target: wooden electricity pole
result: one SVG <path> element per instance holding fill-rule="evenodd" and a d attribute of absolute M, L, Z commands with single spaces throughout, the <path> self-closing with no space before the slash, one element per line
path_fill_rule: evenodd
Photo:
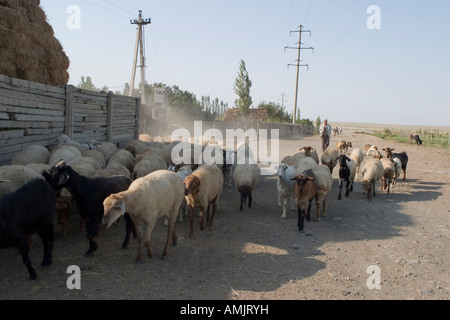
<path fill-rule="evenodd" d="M 130 23 L 138 25 L 137 29 L 136 40 L 134 55 L 131 79 L 129 89 L 129 96 L 131 96 L 134 88 L 134 84 L 137 65 L 138 50 L 140 55 L 141 89 L 141 103 L 146 104 L 145 93 L 145 58 L 144 53 L 143 30 L 143 26 L 151 23 L 151 18 L 142 19 L 142 10 L 139 11 L 138 19 L 130 20 Z"/>
<path fill-rule="evenodd" d="M 311 31 L 305 29 L 304 30 L 302 25 L 300 25 L 298 31 L 291 31 L 290 33 L 294 32 L 298 32 L 299 34 L 299 39 L 298 46 L 296 47 L 290 47 L 288 46 L 284 48 L 287 49 L 296 49 L 298 50 L 298 54 L 297 59 L 295 64 L 288 64 L 288 67 L 292 65 L 297 66 L 296 85 L 295 100 L 294 104 L 293 113 L 292 124 L 295 124 L 297 116 L 297 106 L 298 96 L 299 74 L 299 68 L 300 66 L 304 66 L 309 67 L 307 64 L 303 65 L 301 64 L 300 55 L 302 49 L 310 49 L 314 50 L 314 48 L 310 47 L 302 47 L 301 36 L 303 32 L 309 32 L 311 35 Z"/>

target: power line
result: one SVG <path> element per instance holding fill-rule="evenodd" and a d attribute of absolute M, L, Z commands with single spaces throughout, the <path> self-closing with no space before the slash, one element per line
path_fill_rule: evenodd
<path fill-rule="evenodd" d="M 299 74 L 299 67 L 302 66 L 310 67 L 306 64 L 301 64 L 300 56 L 301 50 L 307 49 L 311 49 L 314 50 L 314 48 L 312 47 L 302 47 L 303 43 L 301 41 L 301 37 L 303 32 L 307 32 L 311 34 L 311 30 L 303 29 L 303 25 L 299 25 L 299 30 L 292 31 L 289 33 L 297 32 L 299 33 L 299 37 L 298 46 L 296 47 L 288 47 L 290 46 L 285 47 L 285 51 L 287 49 L 297 49 L 298 53 L 298 58 L 297 56 L 296 64 L 288 64 L 288 66 L 293 65 L 297 67 L 296 83 L 295 102 L 294 101 L 293 116 L 292 122 L 294 125 L 296 120 L 297 114 L 297 106 L 298 96 Z"/>
<path fill-rule="evenodd" d="M 138 19 L 129 20 L 131 24 L 135 24 L 138 26 L 137 29 L 135 49 L 133 63 L 132 71 L 132 75 L 129 88 L 129 96 L 132 96 L 132 94 L 134 87 L 135 76 L 137 64 L 137 60 L 138 52 L 139 51 L 140 58 L 141 80 L 141 101 L 144 105 L 146 103 L 145 90 L 145 58 L 144 51 L 143 30 L 143 26 L 151 23 L 151 19 L 147 18 L 143 19 L 142 16 L 142 10 L 139 11 Z"/>
<path fill-rule="evenodd" d="M 122 14 L 105 7 L 98 4 L 90 1 L 88 0 L 83 0 L 86 2 L 90 4 L 98 7 L 115 14 L 125 18 L 129 19 L 129 16 L 126 16 Z"/>
<path fill-rule="evenodd" d="M 311 0 L 309 6 L 305 17 L 304 22 L 306 25 L 306 21 L 308 17 L 311 7 L 312 3 L 313 0 Z"/>
<path fill-rule="evenodd" d="M 116 4 L 112 3 L 111 2 L 107 0 L 102 0 L 112 6 L 117 8 L 125 12 L 131 14 L 135 14 L 133 13 L 132 12 L 127 10 L 128 9 L 125 9 L 122 7 L 117 6 Z"/>

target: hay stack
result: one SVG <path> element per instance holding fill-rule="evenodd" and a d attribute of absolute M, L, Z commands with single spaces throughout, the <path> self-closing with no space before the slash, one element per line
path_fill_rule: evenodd
<path fill-rule="evenodd" d="M 69 60 L 64 51 L 60 43 L 54 36 L 53 28 L 48 24 L 46 15 L 40 7 L 40 0 L 0 0 L 0 73 L 8 76 L 41 83 L 53 85 L 63 85 L 67 84 L 69 77 L 67 70 L 69 66 Z"/>

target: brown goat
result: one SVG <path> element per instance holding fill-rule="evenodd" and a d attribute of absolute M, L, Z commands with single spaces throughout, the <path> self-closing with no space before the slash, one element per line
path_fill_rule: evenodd
<path fill-rule="evenodd" d="M 295 180 L 294 189 L 294 194 L 297 198 L 298 216 L 298 220 L 297 225 L 300 232 L 304 229 L 304 221 L 305 215 L 308 222 L 310 221 L 311 201 L 315 198 L 317 193 L 317 188 L 314 174 L 311 170 L 307 170 L 302 173 L 291 179 L 291 180 Z"/>

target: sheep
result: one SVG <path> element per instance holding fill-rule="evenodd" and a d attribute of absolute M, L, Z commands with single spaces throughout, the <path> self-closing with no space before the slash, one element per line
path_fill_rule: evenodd
<path fill-rule="evenodd" d="M 233 186 L 232 185 L 232 176 L 234 165 L 235 165 L 237 161 L 236 152 L 231 150 L 225 149 L 223 149 L 224 157 L 224 163 L 222 169 L 224 177 L 224 183 L 229 187 Z"/>
<path fill-rule="evenodd" d="M 55 210 L 57 214 L 58 220 L 58 224 L 61 225 L 61 234 L 64 238 L 66 235 L 66 227 L 70 217 L 71 206 L 73 198 L 71 194 L 64 187 L 58 192 L 55 204 Z M 80 227 L 82 231 L 84 227 L 83 221 L 81 221 Z"/>
<path fill-rule="evenodd" d="M 134 157 L 133 157 L 132 153 L 127 150 L 123 149 L 117 149 L 111 156 L 107 162 L 107 166 L 111 165 L 115 163 L 119 163 L 123 165 L 131 172 L 132 172 L 135 165 Z"/>
<path fill-rule="evenodd" d="M 94 141 L 94 142 L 91 143 L 91 149 L 100 151 L 104 156 L 105 157 L 105 161 L 108 162 L 111 156 L 118 150 L 116 145 L 114 143 L 110 142 L 105 142 L 101 144 L 98 143 Z"/>
<path fill-rule="evenodd" d="M 355 176 L 356 170 L 356 164 L 353 160 L 349 158 L 344 154 L 340 154 L 338 158 L 339 164 L 340 165 L 339 172 L 339 189 L 338 200 L 341 200 L 341 195 L 343 182 L 346 182 L 346 189 L 345 196 L 348 197 L 349 193 L 353 191 L 353 184 Z"/>
<path fill-rule="evenodd" d="M 200 166 L 184 180 L 185 192 L 185 197 L 190 210 L 190 224 L 189 237 L 193 237 L 193 230 L 194 208 L 200 208 L 200 230 L 204 230 L 204 224 L 203 220 L 205 211 L 207 215 L 206 220 L 207 226 L 212 226 L 215 213 L 216 212 L 222 190 L 223 182 L 223 177 L 222 172 L 218 169 L 216 165 L 211 165 L 205 164 Z M 210 214 L 210 209 L 211 211 L 211 217 Z"/>
<path fill-rule="evenodd" d="M 52 167 L 53 166 L 61 160 L 68 162 L 78 157 L 82 156 L 82 154 L 80 150 L 73 146 L 67 145 L 62 145 L 51 150 L 48 165 L 49 163 Z"/>
<path fill-rule="evenodd" d="M 403 172 L 403 176 L 402 181 L 404 182 L 406 179 L 406 170 L 408 162 L 408 156 L 406 152 L 397 153 L 393 153 L 394 149 L 392 148 L 386 147 L 388 148 L 382 149 L 386 152 L 387 158 L 393 159 L 397 158 L 400 160 L 401 164 L 401 168 Z"/>
<path fill-rule="evenodd" d="M 305 146 L 301 148 L 300 148 L 298 152 L 296 154 L 300 152 L 302 152 L 304 153 L 306 157 L 310 157 L 314 159 L 318 165 L 319 163 L 319 158 L 316 149 L 311 147 L 312 146 Z"/>
<path fill-rule="evenodd" d="M 44 179 L 43 175 L 28 167 L 29 166 L 20 165 L 5 165 L 0 167 L 0 180 L 7 180 L 7 182 L 0 183 L 0 197 L 9 192 L 14 191 L 29 181 L 37 178 Z"/>
<path fill-rule="evenodd" d="M 393 182 L 395 178 L 396 173 L 396 169 L 395 167 L 396 165 L 392 159 L 386 158 L 385 158 L 380 159 L 380 160 L 383 166 L 384 170 L 383 176 L 380 185 L 380 191 L 383 191 L 383 189 L 387 189 L 387 193 L 389 196 L 390 192 L 390 187 Z"/>
<path fill-rule="evenodd" d="M 234 186 L 240 194 L 240 211 L 243 211 L 243 203 L 247 201 L 248 197 L 248 207 L 251 208 L 252 200 L 252 192 L 255 188 L 258 182 L 261 173 L 260 169 L 257 164 L 251 164 L 249 159 L 246 157 L 244 164 L 236 164 L 233 170 L 232 178 Z"/>
<path fill-rule="evenodd" d="M 46 267 L 52 264 L 52 254 L 54 238 L 53 231 L 54 208 L 56 197 L 56 189 L 45 180 L 38 178 L 29 181 L 14 191 L 5 194 L 0 200 L 0 248 L 17 247 L 22 257 L 23 262 L 27 268 L 31 280 L 37 280 L 37 274 L 31 263 L 29 256 L 29 239 L 33 234 L 37 233 L 43 242 L 43 258 L 41 266 Z"/>
<path fill-rule="evenodd" d="M 364 151 L 366 156 L 368 156 L 373 152 L 375 155 L 378 154 L 378 150 L 377 146 L 369 144 L 365 144 Z"/>
<path fill-rule="evenodd" d="M 136 155 L 134 159 L 134 163 L 136 164 L 137 163 L 144 158 L 149 155 L 155 154 L 162 158 L 168 165 L 171 161 L 170 156 L 165 153 L 161 148 L 155 147 L 146 147 L 137 154 Z"/>
<path fill-rule="evenodd" d="M 67 164 L 72 167 L 75 171 L 81 175 L 86 176 L 92 176 L 96 171 L 100 169 L 100 167 L 98 163 L 95 159 L 91 157 L 80 156 L 68 161 L 67 160 Z"/>
<path fill-rule="evenodd" d="M 188 175 L 192 174 L 193 171 L 189 165 L 180 164 L 176 165 L 172 163 L 169 167 L 168 170 L 175 172 L 182 182 L 184 182 L 184 181 Z M 187 215 L 188 211 L 188 206 L 185 198 L 183 198 L 183 201 L 179 211 L 178 217 L 178 221 L 182 222 L 183 220 L 183 214 Z M 168 222 L 166 218 L 165 223 L 166 226 Z"/>
<path fill-rule="evenodd" d="M 376 197 L 375 191 L 375 187 L 376 181 L 381 179 L 384 173 L 384 169 L 382 164 L 380 160 L 375 158 L 368 158 L 361 164 L 362 185 L 363 195 L 367 193 L 367 198 L 371 202 L 372 194 Z"/>
<path fill-rule="evenodd" d="M 123 191 L 127 189 L 131 183 L 130 179 L 124 176 L 115 176 L 108 178 L 99 177 L 91 178 L 80 175 L 62 160 L 50 169 L 50 173 L 51 181 L 57 184 L 58 189 L 65 188 L 71 193 L 76 202 L 79 213 L 86 223 L 86 227 L 87 237 L 89 241 L 89 247 L 85 254 L 87 256 L 92 256 L 97 249 L 98 245 L 95 237 L 97 236 L 103 215 L 103 202 L 105 198 L 111 194 Z M 126 235 L 122 246 L 124 249 L 128 245 L 129 237 L 133 228 L 133 224 L 129 215 L 125 215 L 126 221 Z"/>
<path fill-rule="evenodd" d="M 298 216 L 297 226 L 299 231 L 303 231 L 304 227 L 304 222 L 305 216 L 308 221 L 310 221 L 310 217 L 311 203 L 315 197 L 317 193 L 317 186 L 315 182 L 315 176 L 311 169 L 306 171 L 290 179 L 295 181 L 294 186 L 294 194 L 297 198 Z"/>
<path fill-rule="evenodd" d="M 352 147 L 352 143 L 344 140 L 341 140 L 336 142 L 336 149 L 341 153 L 345 154 L 350 146 L 351 147 Z"/>
<path fill-rule="evenodd" d="M 20 152 L 15 155 L 11 161 L 10 165 L 25 165 L 33 163 L 38 163 L 47 164 L 49 160 L 50 156 L 50 151 L 45 147 L 41 145 L 29 145 L 25 147 Z"/>
<path fill-rule="evenodd" d="M 137 154 L 138 154 L 143 150 L 148 147 L 148 143 L 139 139 L 139 140 L 136 139 L 134 140 L 129 141 L 125 147 L 125 150 L 129 151 L 135 158 Z"/>
<path fill-rule="evenodd" d="M 166 169 L 169 167 L 168 166 L 164 160 L 160 157 L 157 155 L 153 154 L 145 157 L 136 164 L 135 165 L 132 172 L 132 179 L 134 180 L 138 178 L 142 177 L 154 171 L 159 170 Z"/>
<path fill-rule="evenodd" d="M 327 206 L 327 202 L 326 202 L 328 195 L 330 192 L 332 187 L 333 181 L 332 175 L 327 166 L 323 165 L 317 165 L 312 171 L 315 176 L 316 190 L 317 190 L 315 198 L 316 204 L 316 214 L 317 220 L 320 220 L 320 208 L 322 205 L 322 215 L 326 217 Z"/>
<path fill-rule="evenodd" d="M 326 165 L 329 169 L 331 174 L 333 170 L 333 169 L 337 164 L 337 160 L 339 153 L 337 149 L 330 148 L 326 150 L 325 150 L 323 154 L 321 156 L 321 163 L 322 165 Z"/>
<path fill-rule="evenodd" d="M 399 158 L 393 158 L 392 160 L 394 165 L 395 175 L 394 173 L 394 178 L 392 182 L 393 187 L 395 184 L 396 186 L 396 181 L 399 176 L 401 172 L 401 162 Z"/>
<path fill-rule="evenodd" d="M 299 174 L 296 169 L 292 166 L 282 163 L 278 165 L 277 172 L 278 177 L 277 182 L 278 204 L 282 213 L 281 218 L 284 219 L 287 217 L 286 214 L 288 204 L 291 199 L 294 195 L 294 181 L 291 179 L 295 177 Z"/>
<path fill-rule="evenodd" d="M 89 157 L 90 157 L 96 160 L 100 168 L 105 168 L 106 166 L 105 156 L 98 150 L 86 150 L 82 152 L 82 156 Z"/>
<path fill-rule="evenodd" d="M 135 180 L 129 186 L 128 190 L 112 194 L 106 198 L 103 202 L 104 213 L 102 223 L 108 228 L 118 218 L 126 213 L 130 215 L 137 230 L 138 250 L 136 261 L 138 262 L 142 260 L 142 225 L 146 224 L 146 233 L 144 244 L 147 249 L 147 253 L 148 257 L 152 257 L 152 251 L 150 243 L 151 234 L 157 219 L 165 215 L 169 220 L 169 225 L 166 244 L 162 254 L 163 260 L 166 256 L 171 238 L 174 246 L 177 241 L 177 236 L 175 228 L 175 224 L 179 209 L 184 197 L 184 189 L 183 184 L 178 176 L 173 172 L 166 170 L 158 170 Z"/>
<path fill-rule="evenodd" d="M 108 177 L 120 175 L 127 176 L 125 177 L 131 178 L 131 173 L 125 166 L 120 163 L 114 163 L 110 165 L 109 165 L 105 168 L 97 170 L 94 174 L 93 177 Z"/>
<path fill-rule="evenodd" d="M 422 144 L 423 142 L 420 138 L 418 134 L 410 134 L 409 138 L 409 142 L 411 145 L 413 140 L 414 141 L 416 142 L 416 145 Z"/>
<path fill-rule="evenodd" d="M 359 148 L 354 148 L 351 153 L 349 157 L 349 158 L 355 162 L 357 168 L 356 177 L 359 177 L 360 166 L 363 161 L 365 156 L 361 149 Z"/>

